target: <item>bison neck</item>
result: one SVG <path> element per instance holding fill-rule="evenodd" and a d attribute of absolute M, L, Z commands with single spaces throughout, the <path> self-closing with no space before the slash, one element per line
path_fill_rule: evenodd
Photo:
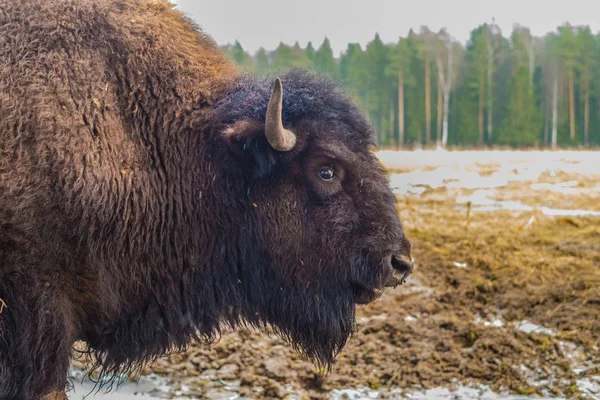
<path fill-rule="evenodd" d="M 218 331 L 220 322 L 235 321 L 244 301 L 240 292 L 239 268 L 246 263 L 254 245 L 248 239 L 240 240 L 251 227 L 240 224 L 239 205 L 245 194 L 235 177 L 224 175 L 215 166 L 216 162 L 198 146 L 194 162 L 185 163 L 186 156 L 180 155 L 181 159 L 164 160 L 165 168 L 130 172 L 119 198 L 107 199 L 105 204 L 113 204 L 113 209 L 97 214 L 95 220 L 88 222 L 88 242 L 86 258 L 89 280 L 86 284 L 94 294 L 85 297 L 93 304 L 85 304 L 85 310 L 95 310 L 91 314 L 86 312 L 83 338 L 105 358 L 105 366 L 115 367 L 161 353 L 172 347 L 185 346 L 191 338 L 211 337 Z M 136 177 L 136 173 L 153 176 Z M 254 237 L 249 231 L 247 237 Z"/>

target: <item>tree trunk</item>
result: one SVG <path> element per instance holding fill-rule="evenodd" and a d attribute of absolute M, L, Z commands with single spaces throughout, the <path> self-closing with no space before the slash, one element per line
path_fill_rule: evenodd
<path fill-rule="evenodd" d="M 425 60 L 425 89 L 426 123 L 426 127 L 425 131 L 426 137 L 426 143 L 428 146 L 431 136 L 431 105 L 430 94 L 431 96 L 430 89 L 430 66 L 429 55 L 426 55 Z"/>
<path fill-rule="evenodd" d="M 548 92 L 546 89 L 546 94 L 543 98 L 543 108 L 544 112 L 543 114 L 544 118 L 543 137 L 543 143 L 546 147 L 549 143 L 549 114 L 550 114 L 548 110 L 549 109 L 548 102 L 546 97 L 548 96 Z"/>
<path fill-rule="evenodd" d="M 488 145 L 492 146 L 492 131 L 493 123 L 492 125 L 493 107 L 493 84 L 492 86 L 493 78 L 493 50 L 491 45 L 488 41 L 488 66 L 487 70 L 488 100 L 487 105 L 488 109 L 487 116 L 487 127 Z"/>
<path fill-rule="evenodd" d="M 437 103 L 436 134 L 436 145 L 439 147 L 441 144 L 442 111 L 442 83 L 440 78 L 438 76 L 437 95 Z"/>
<path fill-rule="evenodd" d="M 584 103 L 584 144 L 587 146 L 589 142 L 589 91 L 588 91 L 585 96 Z"/>
<path fill-rule="evenodd" d="M 452 43 L 447 43 L 448 53 L 447 71 L 444 74 L 444 64 L 440 55 L 438 54 L 435 59 L 437 64 L 438 74 L 438 130 L 437 145 L 445 148 L 448 141 L 448 114 L 450 106 L 450 90 L 452 87 Z M 440 120 L 441 122 L 441 143 L 439 133 L 440 129 Z"/>
<path fill-rule="evenodd" d="M 535 63 L 535 56 L 533 46 L 533 37 L 531 37 L 528 49 L 529 61 L 529 76 L 530 88 L 534 88 L 534 82 L 533 82 Z"/>
<path fill-rule="evenodd" d="M 369 82 L 367 81 L 365 93 L 365 109 L 367 113 L 367 115 L 371 116 L 369 108 Z M 380 144 L 379 142 L 379 131 L 375 132 L 375 143 L 378 148 Z"/>
<path fill-rule="evenodd" d="M 553 93 L 552 116 L 552 143 L 551 145 L 554 150 L 557 145 L 557 133 L 558 111 L 558 68 L 555 62 L 554 74 Z"/>
<path fill-rule="evenodd" d="M 441 146 L 444 148 L 446 147 L 448 140 L 448 126 L 449 110 L 449 106 L 450 90 L 444 90 L 443 107 L 443 111 L 442 134 L 442 142 Z"/>
<path fill-rule="evenodd" d="M 484 109 L 483 105 L 484 99 L 483 100 L 484 95 L 483 90 L 484 89 L 480 88 L 479 95 L 479 146 L 483 146 L 484 138 Z"/>
<path fill-rule="evenodd" d="M 385 133 L 383 129 L 383 113 L 380 108 L 380 110 L 378 110 L 377 121 L 379 137 L 379 146 L 382 147 L 385 142 Z"/>
<path fill-rule="evenodd" d="M 403 73 L 400 69 L 398 76 L 398 97 L 399 95 L 398 104 L 398 114 L 399 136 L 399 142 L 398 144 L 401 148 L 404 144 L 404 138 L 405 134 L 404 129 L 404 88 Z"/>
<path fill-rule="evenodd" d="M 453 60 L 452 55 L 452 44 L 448 44 L 448 66 L 446 76 L 444 80 L 443 105 L 443 113 L 442 136 L 442 147 L 445 148 L 447 144 L 448 138 L 448 129 L 449 107 L 449 103 L 450 93 L 452 85 L 452 64 Z"/>
<path fill-rule="evenodd" d="M 575 136 L 575 117 L 574 90 L 574 81 L 573 77 L 569 77 L 569 103 L 570 125 L 570 140 L 574 142 Z"/>
<path fill-rule="evenodd" d="M 393 91 L 392 94 L 390 101 L 389 115 L 389 124 L 390 128 L 389 131 L 389 136 L 388 147 L 390 147 L 394 141 L 395 137 L 394 109 L 395 110 Z"/>

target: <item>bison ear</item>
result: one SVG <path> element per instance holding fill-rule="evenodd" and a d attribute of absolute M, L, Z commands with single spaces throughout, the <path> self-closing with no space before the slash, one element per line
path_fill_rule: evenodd
<path fill-rule="evenodd" d="M 253 177 L 258 178 L 264 177 L 272 173 L 277 163 L 277 158 L 265 135 L 265 125 L 255 120 L 245 120 L 234 123 L 222 132 L 228 144 L 229 150 L 238 163 L 243 171 L 251 173 Z"/>

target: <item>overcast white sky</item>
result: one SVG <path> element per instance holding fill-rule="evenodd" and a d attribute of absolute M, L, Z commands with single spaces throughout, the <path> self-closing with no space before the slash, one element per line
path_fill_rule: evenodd
<path fill-rule="evenodd" d="M 221 45 L 239 40 L 246 51 L 253 53 L 261 46 L 269 50 L 276 48 L 280 41 L 291 45 L 297 40 L 303 48 L 311 40 L 316 49 L 327 36 L 330 40 L 335 56 L 345 49 L 349 42 L 357 42 L 364 46 L 378 32 L 384 42 L 395 42 L 399 36 L 406 36 L 411 26 L 417 31 L 422 24 L 435 31 L 445 26 L 455 38 L 464 42 L 468 39 L 470 30 L 494 17 L 505 36 L 509 35 L 515 22 L 531 28 L 533 34 L 541 36 L 567 21 L 575 25 L 583 24 L 590 25 L 594 33 L 600 28 L 600 2 L 593 0 L 416 0 L 189 0 L 172 0 Z"/>

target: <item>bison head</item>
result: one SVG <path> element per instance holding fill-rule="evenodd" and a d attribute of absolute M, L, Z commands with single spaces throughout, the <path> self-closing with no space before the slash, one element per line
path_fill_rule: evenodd
<path fill-rule="evenodd" d="M 320 363 L 329 364 L 345 343 L 353 329 L 356 304 L 366 304 L 377 298 L 386 287 L 399 285 L 412 270 L 409 242 L 405 237 L 395 209 L 395 201 L 384 170 L 373 153 L 372 129 L 363 114 L 346 95 L 329 80 L 302 72 L 292 72 L 275 81 L 244 77 L 215 109 L 212 157 L 219 172 L 222 225 L 235 224 L 235 228 L 227 233 L 231 272 L 230 279 L 236 282 L 236 288 L 228 296 L 230 319 L 245 321 L 262 328 L 274 328 L 298 349 Z"/>

